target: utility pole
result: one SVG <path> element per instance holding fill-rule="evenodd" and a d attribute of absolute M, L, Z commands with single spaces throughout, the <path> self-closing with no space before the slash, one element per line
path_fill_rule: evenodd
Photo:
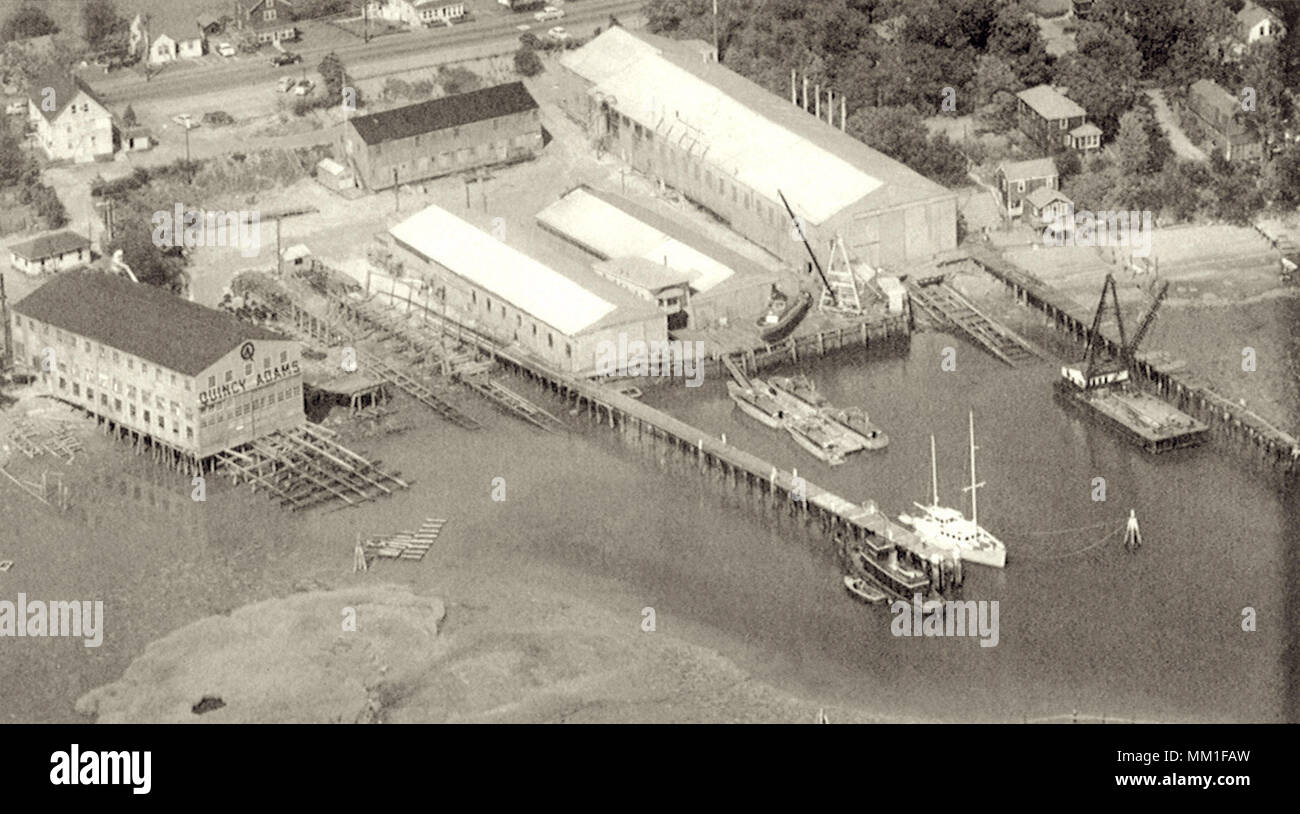
<path fill-rule="evenodd" d="M 400 210 L 399 188 L 398 183 L 398 168 L 394 165 L 393 172 L 393 184 L 395 204 L 395 212 Z"/>
<path fill-rule="evenodd" d="M 189 164 L 191 159 L 190 156 L 190 143 L 189 138 L 190 122 L 187 118 L 184 128 L 185 132 L 186 163 Z"/>
<path fill-rule="evenodd" d="M 721 63 L 721 57 L 719 47 L 718 20 L 718 0 L 713 0 L 713 34 L 714 56 L 717 61 Z"/>
<path fill-rule="evenodd" d="M 0 321 L 3 321 L 4 355 L 0 362 L 0 371 L 12 369 L 13 365 L 12 338 L 12 330 L 7 309 L 7 300 L 4 283 L 4 275 L 0 272 Z"/>

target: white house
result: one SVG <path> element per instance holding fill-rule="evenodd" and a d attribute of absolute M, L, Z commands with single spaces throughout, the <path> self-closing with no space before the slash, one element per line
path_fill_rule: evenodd
<path fill-rule="evenodd" d="M 367 0 L 366 12 L 370 19 L 380 19 L 397 23 L 404 23 L 413 27 L 450 24 L 460 20 L 466 15 L 466 4 L 462 2 L 450 2 L 446 0 Z"/>
<path fill-rule="evenodd" d="M 206 39 L 197 19 L 183 12 L 162 11 L 148 16 L 138 14 L 132 19 L 128 44 L 132 53 L 137 53 L 142 48 L 147 48 L 147 63 L 156 65 L 202 56 L 206 49 Z"/>
<path fill-rule="evenodd" d="M 10 262 L 13 267 L 30 275 L 65 270 L 89 263 L 92 258 L 90 241 L 81 235 L 68 230 L 60 230 L 9 246 Z"/>
<path fill-rule="evenodd" d="M 1279 18 L 1271 12 L 1247 0 L 1244 6 L 1236 14 L 1238 37 L 1249 45 L 1258 41 L 1275 37 L 1280 37 L 1284 32 L 1284 28 Z"/>
<path fill-rule="evenodd" d="M 28 90 L 28 117 L 34 128 L 37 142 L 49 160 L 71 160 L 80 164 L 114 154 L 114 142 L 112 114 L 83 81 L 69 74 L 56 74 L 37 79 Z"/>

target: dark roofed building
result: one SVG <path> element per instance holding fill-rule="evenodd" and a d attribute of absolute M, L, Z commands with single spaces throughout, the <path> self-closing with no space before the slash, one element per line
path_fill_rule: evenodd
<path fill-rule="evenodd" d="M 531 159 L 542 147 L 541 123 L 537 103 L 519 81 L 352 118 L 341 126 L 336 144 L 339 160 L 353 167 L 365 188 L 376 190 L 487 165 Z"/>
<path fill-rule="evenodd" d="M 200 460 L 273 431 L 295 427 L 303 422 L 299 343 L 274 332 L 241 322 L 230 315 L 182 299 L 161 289 L 100 272 L 70 272 L 58 275 L 11 307 L 15 357 L 40 373 L 52 396 L 72 403 L 129 430 Z"/>
<path fill-rule="evenodd" d="M 63 270 L 87 263 L 91 260 L 91 243 L 87 238 L 69 230 L 60 230 L 9 246 L 11 266 L 33 276 L 42 272 Z"/>
<path fill-rule="evenodd" d="M 1248 129 L 1243 119 L 1239 99 L 1212 80 L 1202 79 L 1190 85 L 1187 100 L 1187 109 L 1199 122 L 1205 132 L 1206 146 L 1212 151 L 1222 153 L 1226 160 L 1258 159 L 1263 157 L 1263 146 L 1259 137 Z"/>

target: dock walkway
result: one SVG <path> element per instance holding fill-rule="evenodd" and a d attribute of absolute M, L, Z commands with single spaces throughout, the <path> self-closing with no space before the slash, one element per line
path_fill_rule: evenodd
<path fill-rule="evenodd" d="M 947 282 L 923 286 L 909 279 L 906 284 L 913 303 L 940 325 L 950 325 L 959 329 L 972 340 L 1000 360 L 1013 367 L 1038 361 L 1043 357 L 1031 344 L 981 311 Z"/>

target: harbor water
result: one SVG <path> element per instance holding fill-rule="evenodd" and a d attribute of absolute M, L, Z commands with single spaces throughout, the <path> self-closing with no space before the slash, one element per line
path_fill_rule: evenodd
<path fill-rule="evenodd" d="M 981 648 L 978 638 L 904 638 L 891 635 L 889 606 L 863 606 L 847 598 L 831 545 L 684 462 L 664 461 L 539 395 L 540 404 L 572 421 L 574 433 L 548 435 L 487 411 L 488 431 L 470 434 L 428 416 L 416 430 L 355 445 L 414 483 L 413 490 L 359 508 L 292 514 L 245 488 L 213 482 L 205 503 L 192 502 L 188 478 L 161 472 L 101 438 L 70 476 L 75 509 L 62 516 L 7 485 L 0 487 L 1 556 L 17 563 L 0 581 L 4 596 L 100 599 L 105 601 L 105 645 L 86 649 L 79 640 L 0 639 L 0 721 L 76 721 L 75 698 L 117 678 L 150 642 L 198 618 L 293 590 L 305 580 L 336 581 L 351 571 L 353 535 L 412 527 L 429 515 L 451 520 L 433 553 L 423 564 L 381 564 L 394 579 L 435 591 L 444 569 L 510 570 L 607 603 L 639 624 L 642 608 L 654 607 L 660 630 L 717 649 L 755 677 L 827 706 L 849 706 L 900 719 L 1022 721 L 1069 713 L 1157 721 L 1293 721 L 1297 667 L 1286 660 L 1300 565 L 1297 496 L 1220 444 L 1151 457 L 1053 402 L 1054 364 L 1014 371 L 953 336 L 924 332 L 901 346 L 841 354 L 801 366 L 836 407 L 862 406 L 892 439 L 886 451 L 858 453 L 833 470 L 804 453 L 785 433 L 763 427 L 736 410 L 718 376 L 697 389 L 645 383 L 645 401 L 853 501 L 872 500 L 895 517 L 929 495 L 929 434 L 936 435 L 940 503 L 967 509 L 967 411 L 975 411 L 980 521 L 1008 545 L 1006 570 L 967 566 L 963 597 L 1000 602 L 998 644 Z M 1126 551 L 1118 533 L 1132 509 L 1141 523 L 1144 546 Z M 1241 629 L 1246 608 L 1253 609 L 1257 630 Z M 941 366 L 947 347 L 955 350 L 955 370 Z"/>

